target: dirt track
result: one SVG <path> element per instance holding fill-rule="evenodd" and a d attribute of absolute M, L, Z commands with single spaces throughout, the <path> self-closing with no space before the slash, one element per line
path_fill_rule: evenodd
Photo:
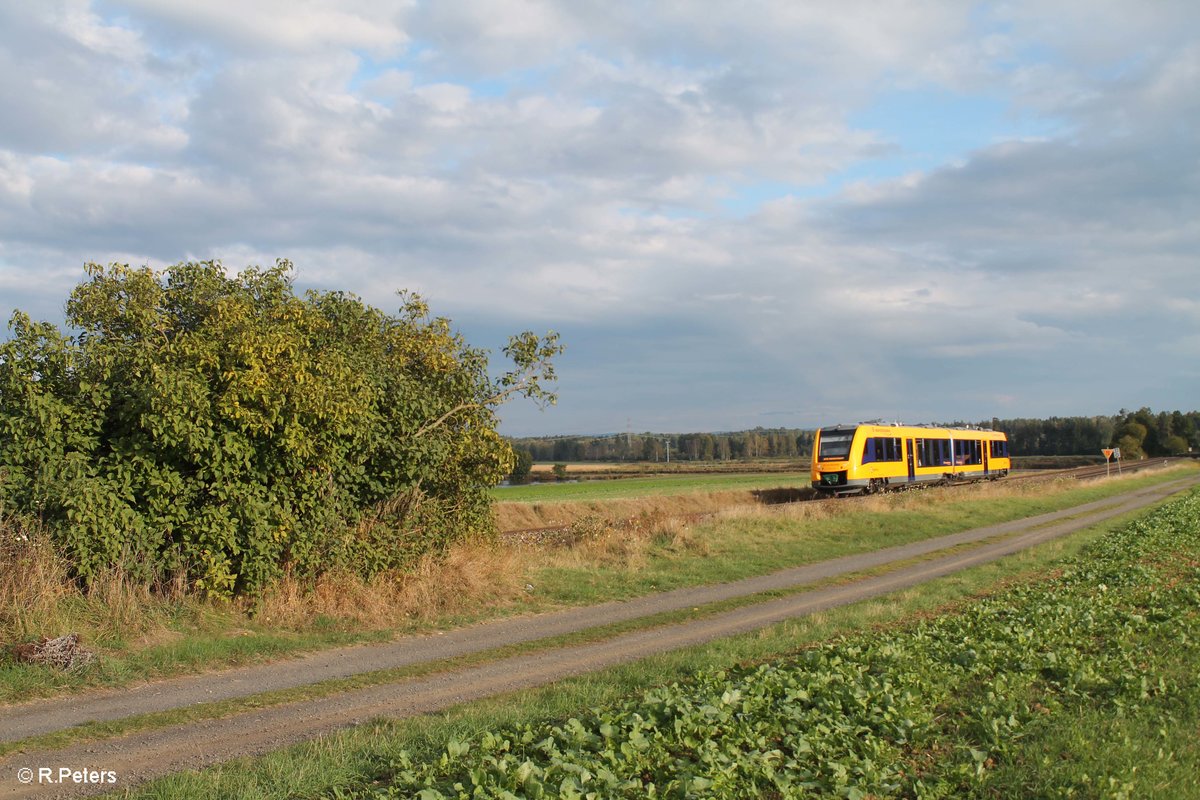
<path fill-rule="evenodd" d="M 679 590 L 625 602 L 489 623 L 434 636 L 406 639 L 389 644 L 326 652 L 282 663 L 156 683 L 130 689 L 0 708 L 0 739 L 16 740 L 93 720 L 107 720 L 300 685 L 353 674 L 442 659 L 660 613 L 680 610 L 770 590 L 787 589 L 972 543 L 980 543 L 966 551 L 936 557 L 871 578 L 805 592 L 675 624 L 615 636 L 599 642 L 557 648 L 495 660 L 481 665 L 207 721 L 74 745 L 63 750 L 16 754 L 0 759 L 0 798 L 62 796 L 94 793 L 115 787 L 110 785 L 71 787 L 27 785 L 18 782 L 19 768 L 114 770 L 118 788 L 182 769 L 203 767 L 245 754 L 259 753 L 377 717 L 404 717 L 446 708 L 462 702 L 530 687 L 674 649 L 753 630 L 791 618 L 885 594 L 1003 556 L 1146 505 L 1200 481 L 1190 478 L 1050 514 L 830 561 L 727 584 Z"/>

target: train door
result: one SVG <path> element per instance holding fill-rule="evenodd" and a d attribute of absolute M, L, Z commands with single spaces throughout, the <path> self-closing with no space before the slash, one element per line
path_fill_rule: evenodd
<path fill-rule="evenodd" d="M 979 443 L 982 453 L 983 472 L 985 476 L 989 474 L 989 456 L 990 442 L 983 441 Z"/>
<path fill-rule="evenodd" d="M 907 460 L 908 480 L 910 483 L 915 481 L 915 454 L 914 439 L 907 439 Z"/>

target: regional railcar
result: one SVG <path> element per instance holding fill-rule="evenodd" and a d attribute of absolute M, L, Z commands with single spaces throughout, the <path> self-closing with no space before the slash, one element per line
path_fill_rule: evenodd
<path fill-rule="evenodd" d="M 1006 433 L 984 429 L 872 424 L 828 426 L 819 430 L 814 445 L 811 476 L 813 489 L 825 494 L 866 494 L 907 487 L 1000 478 L 1006 475 L 1012 466 Z"/>

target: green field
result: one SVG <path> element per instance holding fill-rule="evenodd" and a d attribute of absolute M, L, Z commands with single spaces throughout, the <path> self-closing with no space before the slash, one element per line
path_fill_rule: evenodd
<path fill-rule="evenodd" d="M 529 580 L 536 590 L 530 597 L 552 599 L 555 604 L 583 605 L 622 599 L 670 589 L 732 581 L 780 569 L 868 551 L 1063 509 L 1181 475 L 1174 472 L 1142 475 L 1118 481 L 1079 484 L 1073 481 L 1054 488 L 1025 485 L 984 484 L 957 489 L 883 495 L 862 501 L 795 504 L 787 507 L 752 509 L 736 516 L 718 517 L 689 526 L 681 535 L 652 537 L 642 549 L 618 548 L 621 538 L 614 535 L 612 552 L 598 547 L 595 557 L 579 561 L 569 557 L 529 565 Z"/>
<path fill-rule="evenodd" d="M 265 757 L 194 775 L 176 775 L 133 793 L 137 797 L 587 797 L 924 797 L 1034 797 L 1191 798 L 1200 768 L 1200 691 L 1194 679 L 1200 659 L 1200 492 L 1194 491 L 1160 509 L 885 598 L 612 670 L 423 718 L 366 726 Z"/>
<path fill-rule="evenodd" d="M 542 483 L 519 486 L 492 488 L 493 499 L 503 502 L 531 502 L 588 501 L 705 491 L 710 492 L 780 488 L 809 488 L 811 484 L 810 473 L 721 474 L 662 476 L 589 480 L 576 482 Z"/>

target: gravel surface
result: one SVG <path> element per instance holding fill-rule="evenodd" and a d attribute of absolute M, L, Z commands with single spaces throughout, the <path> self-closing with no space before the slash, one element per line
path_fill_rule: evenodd
<path fill-rule="evenodd" d="M 1045 515 L 719 585 L 683 589 L 622 602 L 487 623 L 432 636 L 406 638 L 392 643 L 328 651 L 280 663 L 158 682 L 128 689 L 0 707 L 0 738 L 12 741 L 97 719 L 110 720 L 406 665 L 430 662 L 669 611 L 675 611 L 770 590 L 787 589 L 928 554 L 959 545 L 981 543 L 967 551 L 942 555 L 878 576 L 804 592 L 674 624 L 613 636 L 598 642 L 556 648 L 494 660 L 484 664 L 200 722 L 75 744 L 59 750 L 15 753 L 0 759 L 0 798 L 76 796 L 114 789 L 113 784 L 44 785 L 20 783 L 19 770 L 37 768 L 113 771 L 119 788 L 183 769 L 204 767 L 243 755 L 261 753 L 378 717 L 402 717 L 444 709 L 462 702 L 546 684 L 571 676 L 683 647 L 758 629 L 773 623 L 892 592 L 998 558 L 1145 506 L 1200 481 L 1189 478 Z"/>

